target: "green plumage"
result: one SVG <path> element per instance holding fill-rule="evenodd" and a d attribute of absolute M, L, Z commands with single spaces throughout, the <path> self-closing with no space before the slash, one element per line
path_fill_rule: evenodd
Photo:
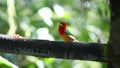
<path fill-rule="evenodd" d="M 68 35 L 72 35 L 66 28 L 65 33 Z"/>

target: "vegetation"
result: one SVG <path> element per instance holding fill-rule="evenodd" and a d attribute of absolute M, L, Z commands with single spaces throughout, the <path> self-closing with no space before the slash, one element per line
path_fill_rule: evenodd
<path fill-rule="evenodd" d="M 106 43 L 108 42 L 109 32 L 110 13 L 109 8 L 109 4 L 108 0 L 62 0 L 0 0 L 0 33 L 5 34 L 9 34 L 13 35 L 14 34 L 18 34 L 24 37 L 31 38 L 44 39 L 54 41 L 63 41 L 61 37 L 59 36 L 58 32 L 57 28 L 58 29 L 59 22 L 63 21 L 67 22 L 68 28 L 69 31 L 81 42 L 97 42 Z M 3 68 L 12 68 L 17 66 L 21 68 L 81 68 L 106 68 L 106 66 L 104 63 L 87 61 L 74 60 L 70 60 L 53 58 L 44 58 L 31 56 L 27 56 L 11 54 L 7 54 L 1 53 L 0 63 L 0 67 Z M 6 58 L 7 60 L 4 59 Z"/>

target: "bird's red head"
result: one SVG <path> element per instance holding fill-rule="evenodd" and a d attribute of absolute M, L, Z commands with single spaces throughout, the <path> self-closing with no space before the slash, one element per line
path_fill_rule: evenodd
<path fill-rule="evenodd" d="M 61 36 L 62 35 L 65 33 L 66 27 L 66 23 L 64 22 L 60 22 L 60 24 L 58 30 Z"/>

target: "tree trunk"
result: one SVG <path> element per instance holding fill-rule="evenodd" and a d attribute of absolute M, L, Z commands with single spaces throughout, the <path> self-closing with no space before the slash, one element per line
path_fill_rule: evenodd
<path fill-rule="evenodd" d="M 113 68 L 120 68 L 120 2 L 119 4 L 118 0 L 110 0 L 110 4 L 111 16 L 111 22 L 110 26 L 111 24 L 110 37 L 108 49 L 108 57 L 113 66 Z"/>

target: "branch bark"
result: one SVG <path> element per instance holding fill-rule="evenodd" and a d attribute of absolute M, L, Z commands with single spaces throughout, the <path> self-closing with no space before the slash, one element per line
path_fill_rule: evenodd
<path fill-rule="evenodd" d="M 0 35 L 0 52 L 6 53 L 19 54 L 30 55 L 42 57 L 51 57 L 55 58 L 70 59 L 88 60 L 91 61 L 107 61 L 106 57 L 104 55 L 104 49 L 106 46 L 105 44 L 95 43 L 86 43 L 72 42 L 68 42 L 52 41 L 45 40 L 29 39 L 17 38 L 6 36 L 8 35 Z"/>
<path fill-rule="evenodd" d="M 118 1 L 119 0 L 110 0 L 110 4 L 111 16 L 111 22 L 110 26 L 111 24 L 110 37 L 108 49 L 108 57 L 110 61 L 113 65 L 114 68 L 120 68 L 120 6 L 119 8 L 120 5 Z"/>

